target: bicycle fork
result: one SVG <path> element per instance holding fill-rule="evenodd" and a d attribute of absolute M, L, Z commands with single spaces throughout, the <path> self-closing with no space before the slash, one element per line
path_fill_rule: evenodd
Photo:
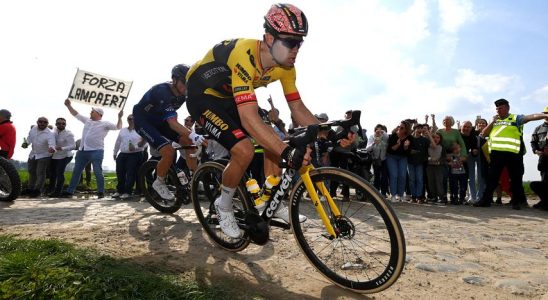
<path fill-rule="evenodd" d="M 315 168 L 310 165 L 304 166 L 299 170 L 300 175 L 318 214 L 331 238 L 336 238 L 337 234 L 320 200 L 310 176 L 309 171 Z M 316 186 L 320 192 L 327 200 L 329 206 L 335 217 L 340 216 L 341 214 L 335 202 L 332 198 L 329 192 L 324 183 L 320 181 L 315 183 Z"/>

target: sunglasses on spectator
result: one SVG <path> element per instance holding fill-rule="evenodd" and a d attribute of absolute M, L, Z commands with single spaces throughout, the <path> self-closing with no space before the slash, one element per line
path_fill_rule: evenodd
<path fill-rule="evenodd" d="M 64 122 L 56 122 L 56 125 L 66 125 L 66 123 Z"/>
<path fill-rule="evenodd" d="M 294 47 L 300 48 L 304 40 L 300 39 L 289 38 L 285 38 L 277 37 L 276 39 L 280 41 L 284 46 L 290 49 L 296 48 Z"/>
<path fill-rule="evenodd" d="M 48 123 L 48 121 L 40 120 L 38 120 L 37 123 L 46 124 Z"/>

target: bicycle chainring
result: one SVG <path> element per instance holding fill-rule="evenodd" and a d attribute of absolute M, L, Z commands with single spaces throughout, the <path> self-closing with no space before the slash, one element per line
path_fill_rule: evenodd
<path fill-rule="evenodd" d="M 245 218 L 245 222 L 247 226 L 246 230 L 249 235 L 250 239 L 255 243 L 259 245 L 263 245 L 267 243 L 269 239 L 269 227 L 267 223 L 261 216 L 254 212 L 247 212 Z"/>

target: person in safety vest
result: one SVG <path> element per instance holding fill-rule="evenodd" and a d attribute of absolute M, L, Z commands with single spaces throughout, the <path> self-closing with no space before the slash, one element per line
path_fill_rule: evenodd
<path fill-rule="evenodd" d="M 497 99 L 495 103 L 497 113 L 489 125 L 482 131 L 482 135 L 489 137 L 488 142 L 490 157 L 490 163 L 487 178 L 487 186 L 482 198 L 475 206 L 486 207 L 490 206 L 495 188 L 496 188 L 503 168 L 507 167 L 510 176 L 512 197 L 510 202 L 513 209 L 519 209 L 523 206 L 527 206 L 527 202 L 522 183 L 522 178 L 524 173 L 523 156 L 525 153 L 525 147 L 522 139 L 523 129 L 523 125 L 531 121 L 544 119 L 548 119 L 548 115 L 541 113 L 526 115 L 511 114 L 509 102 L 505 99 Z"/>

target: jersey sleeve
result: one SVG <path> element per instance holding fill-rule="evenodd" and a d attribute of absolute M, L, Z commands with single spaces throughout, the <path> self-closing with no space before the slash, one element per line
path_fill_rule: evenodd
<path fill-rule="evenodd" d="M 256 71 L 247 55 L 244 51 L 233 51 L 233 54 L 228 61 L 228 65 L 231 70 L 232 86 L 233 96 L 237 105 L 240 105 L 253 102 L 257 102 L 257 98 L 253 86 L 253 81 Z"/>
<path fill-rule="evenodd" d="M 290 69 L 281 69 L 282 74 L 280 78 L 280 82 L 282 86 L 285 97 L 287 102 L 291 102 L 293 101 L 300 100 L 301 98 L 296 86 L 296 71 L 294 67 Z"/>

